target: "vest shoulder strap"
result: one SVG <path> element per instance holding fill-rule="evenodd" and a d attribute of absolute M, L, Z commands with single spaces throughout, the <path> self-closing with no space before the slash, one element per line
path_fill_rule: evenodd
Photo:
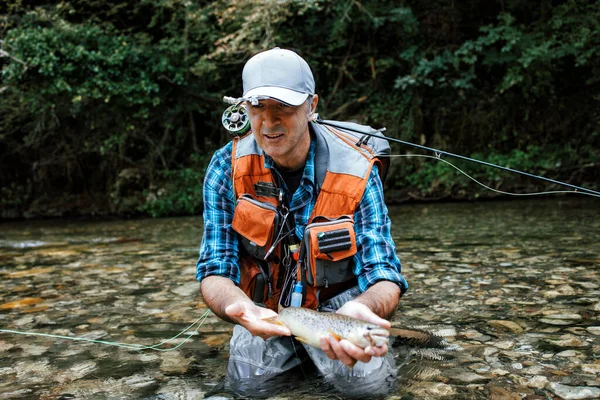
<path fill-rule="evenodd" d="M 340 146 L 330 145 L 332 136 L 346 143 L 341 149 L 355 150 L 361 157 L 374 158 L 382 181 L 384 183 L 389 167 L 389 157 L 391 150 L 389 143 L 380 130 L 376 130 L 372 127 L 351 122 L 334 121 L 318 119 L 311 124 L 317 138 L 317 150 L 315 156 L 315 175 L 317 186 L 321 187 L 327 171 L 331 170 L 332 164 L 338 164 L 338 167 L 351 167 L 354 157 L 348 158 L 347 153 L 339 153 Z M 333 149 L 330 147 L 338 147 Z"/>

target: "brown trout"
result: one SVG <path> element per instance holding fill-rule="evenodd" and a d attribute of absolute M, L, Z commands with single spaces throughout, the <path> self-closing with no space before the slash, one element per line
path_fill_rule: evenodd
<path fill-rule="evenodd" d="M 377 325 L 339 314 L 333 313 L 318 312 L 310 309 L 293 307 L 279 309 L 279 316 L 268 319 L 271 322 L 278 323 L 289 328 L 292 333 L 297 339 L 314 347 L 320 348 L 320 337 L 330 334 L 338 339 L 346 339 L 358 347 L 365 348 L 368 346 L 374 346 L 378 347 L 388 343 L 390 333 L 388 330 Z"/>

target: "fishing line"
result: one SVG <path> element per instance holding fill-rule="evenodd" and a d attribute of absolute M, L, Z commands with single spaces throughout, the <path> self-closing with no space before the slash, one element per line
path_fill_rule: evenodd
<path fill-rule="evenodd" d="M 585 192 L 581 192 L 576 190 L 570 191 L 563 190 L 561 191 L 548 191 L 528 193 L 513 193 L 495 189 L 479 181 L 455 165 L 448 161 L 436 156 L 423 155 L 417 154 L 405 154 L 401 155 L 380 155 L 377 157 L 386 157 L 390 158 L 395 157 L 417 157 L 428 158 L 440 161 L 450 166 L 471 180 L 483 187 L 489 190 L 500 194 L 514 196 L 532 196 L 541 195 L 558 194 L 573 193 L 587 195 L 595 197 L 600 197 L 600 194 L 589 193 Z"/>
<path fill-rule="evenodd" d="M 8 333 L 27 336 L 35 336 L 69 340 L 74 341 L 82 341 L 130 349 L 139 350 L 172 351 L 177 349 L 190 340 L 191 336 L 198 333 L 198 331 L 205 321 L 210 313 L 210 310 L 206 310 L 203 315 L 198 318 L 190 325 L 182 331 L 173 337 L 156 344 L 147 346 L 147 345 L 134 344 L 106 341 L 81 337 L 73 337 L 61 335 L 48 334 L 42 333 L 0 329 L 0 333 Z M 161 346 L 175 340 L 180 336 L 186 333 L 194 327 L 196 326 L 195 330 L 191 333 L 188 333 L 189 336 L 182 341 L 182 342 L 171 348 L 158 348 Z"/>
<path fill-rule="evenodd" d="M 435 158 L 442 160 L 440 155 L 445 155 L 476 163 L 510 172 L 519 174 L 533 178 L 542 180 L 563 186 L 572 187 L 575 191 L 555 191 L 550 193 L 568 193 L 587 194 L 596 197 L 600 197 L 600 192 L 590 189 L 537 175 L 494 164 L 453 153 L 405 141 L 391 137 L 383 136 L 384 128 L 377 130 L 373 129 L 372 132 L 365 130 L 359 130 L 343 125 L 337 124 L 333 121 L 323 120 L 316 114 L 313 120 L 320 124 L 328 125 L 343 130 L 348 130 L 371 137 L 386 140 L 432 152 L 436 155 Z"/>

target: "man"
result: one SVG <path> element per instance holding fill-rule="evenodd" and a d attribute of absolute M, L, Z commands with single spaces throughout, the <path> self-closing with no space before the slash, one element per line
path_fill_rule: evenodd
<path fill-rule="evenodd" d="M 321 338 L 321 350 L 301 345 L 291 338 L 290 329 L 264 320 L 275 315 L 279 303 L 287 305 L 293 286 L 302 287 L 303 307 L 332 311 L 390 328 L 388 320 L 396 310 L 400 297 L 407 287 L 390 233 L 390 222 L 385 204 L 376 160 L 363 150 L 343 140 L 343 134 L 312 121 L 318 102 L 312 73 L 306 61 L 292 51 L 275 48 L 255 55 L 247 62 L 243 71 L 243 94 L 251 127 L 251 134 L 234 140 L 215 153 L 207 170 L 204 186 L 204 232 L 196 274 L 204 301 L 217 316 L 236 325 L 231 342 L 228 377 L 231 381 L 262 382 L 302 364 L 308 355 L 326 380 L 352 391 L 362 390 L 372 394 L 382 389 L 396 375 L 392 356 L 387 346 L 360 348 L 345 340 L 338 341 L 333 336 Z M 323 238 L 331 238 L 332 250 L 324 253 L 318 249 L 326 247 Z"/>

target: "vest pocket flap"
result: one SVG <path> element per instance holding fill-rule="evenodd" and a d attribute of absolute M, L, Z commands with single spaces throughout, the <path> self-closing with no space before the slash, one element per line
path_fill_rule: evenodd
<path fill-rule="evenodd" d="M 350 216 L 343 216 L 337 219 L 310 223 L 305 230 L 303 241 L 306 248 L 306 262 L 309 269 L 306 277 L 309 284 L 318 287 L 328 287 L 328 285 L 344 282 L 353 277 L 350 260 L 357 252 L 356 237 L 354 229 L 354 222 Z"/>
<path fill-rule="evenodd" d="M 232 224 L 232 228 L 240 235 L 259 246 L 266 246 L 271 244 L 278 214 L 276 207 L 272 204 L 259 201 L 244 193 L 238 200 L 235 209 Z"/>
<path fill-rule="evenodd" d="M 357 251 L 356 240 L 352 221 L 345 222 L 338 222 L 320 226 L 311 227 L 310 232 L 311 249 L 312 256 L 318 259 L 333 261 L 337 261 L 354 255 Z"/>

